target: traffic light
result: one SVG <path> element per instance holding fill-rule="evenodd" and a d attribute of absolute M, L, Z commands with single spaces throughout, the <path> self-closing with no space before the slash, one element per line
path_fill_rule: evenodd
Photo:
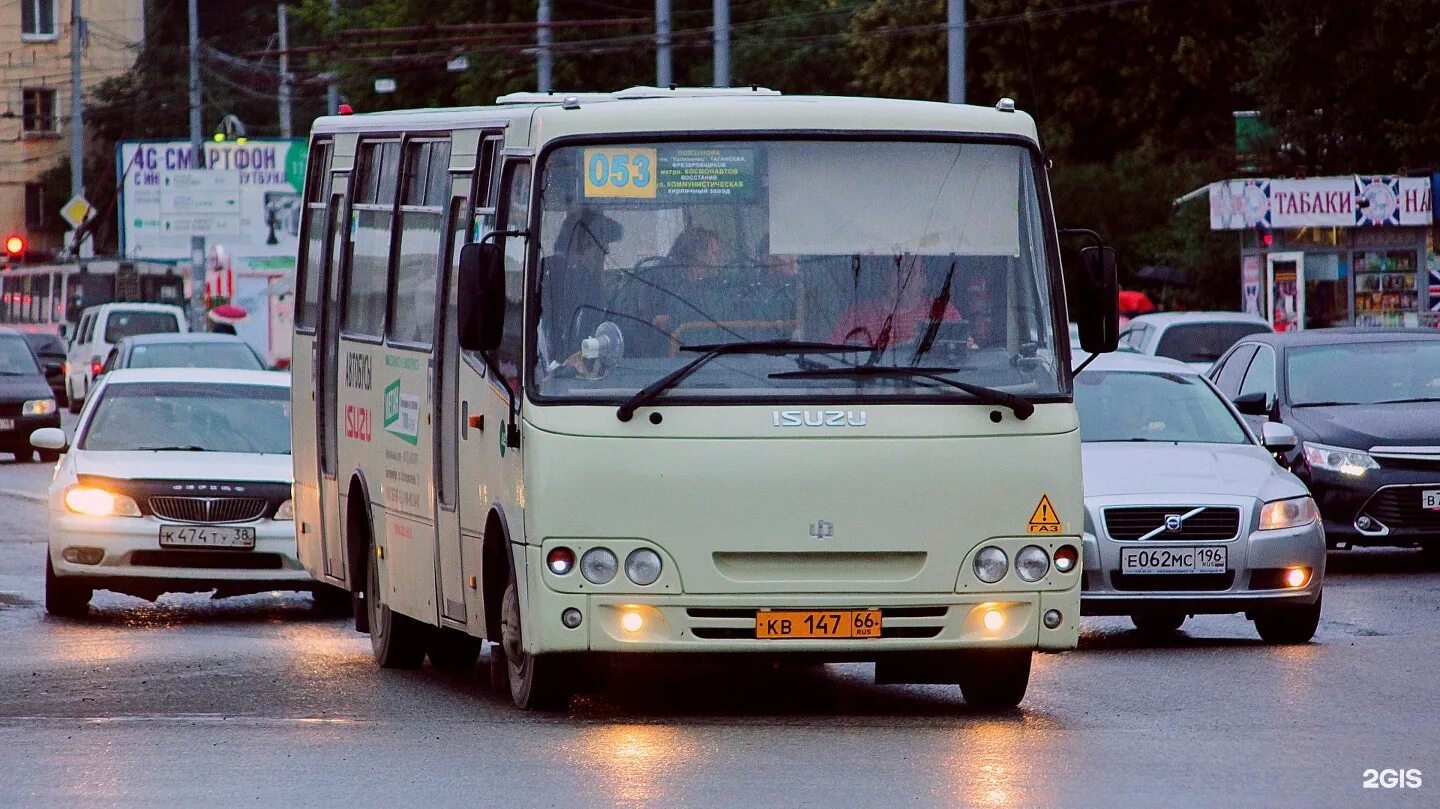
<path fill-rule="evenodd" d="M 25 238 L 18 234 L 12 234 L 6 238 L 4 246 L 6 254 L 7 263 L 11 265 L 23 264 L 25 256 L 27 245 Z"/>

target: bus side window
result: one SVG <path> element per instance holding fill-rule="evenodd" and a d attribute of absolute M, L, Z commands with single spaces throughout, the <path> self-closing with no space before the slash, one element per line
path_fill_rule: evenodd
<path fill-rule="evenodd" d="M 387 287 L 400 167 L 400 141 L 362 141 L 358 158 L 360 182 L 354 199 L 349 264 L 345 282 L 341 329 L 344 334 L 375 338 L 381 337 L 387 308 Z"/>
<path fill-rule="evenodd" d="M 313 331 L 316 325 L 321 298 L 320 290 L 325 234 L 325 215 L 330 193 L 332 141 L 317 141 L 311 149 L 308 166 L 303 228 L 305 234 L 300 241 L 303 258 L 296 264 L 300 277 L 296 287 L 298 295 L 295 317 L 295 328 L 305 332 Z"/>

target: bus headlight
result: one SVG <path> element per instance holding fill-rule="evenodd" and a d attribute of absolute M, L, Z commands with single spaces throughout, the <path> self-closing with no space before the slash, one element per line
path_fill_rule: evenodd
<path fill-rule="evenodd" d="M 1037 582 L 1048 573 L 1050 565 L 1049 557 L 1045 550 L 1035 545 L 1030 545 L 1021 549 L 1017 554 L 1015 563 L 1017 574 L 1024 580 L 1028 582 Z"/>
<path fill-rule="evenodd" d="M 985 583 L 995 583 L 1002 579 L 1008 571 L 1009 564 L 1007 555 L 1000 548 L 988 545 L 977 553 L 974 560 L 974 571 L 976 576 Z"/>
<path fill-rule="evenodd" d="M 628 578 L 637 585 L 646 586 L 654 583 L 660 576 L 663 565 L 661 558 L 655 551 L 647 548 L 640 548 L 631 552 L 625 561 L 625 571 Z"/>
<path fill-rule="evenodd" d="M 96 517 L 115 516 L 140 517 L 141 513 L 135 500 L 123 494 L 115 494 L 99 488 L 77 485 L 65 490 L 64 503 L 69 510 L 75 513 Z"/>
<path fill-rule="evenodd" d="M 56 403 L 54 399 L 39 399 L 35 400 L 30 400 L 23 403 L 21 412 L 23 416 L 32 416 L 47 415 L 56 412 Z"/>
<path fill-rule="evenodd" d="M 597 585 L 606 584 L 614 578 L 618 569 L 618 560 L 614 553 L 606 548 L 592 548 L 583 554 L 580 561 L 580 569 L 583 576 L 587 581 Z"/>
<path fill-rule="evenodd" d="M 1307 496 L 1265 503 L 1260 510 L 1259 530 L 1276 530 L 1300 527 L 1314 522 L 1318 517 L 1318 509 L 1313 499 Z"/>

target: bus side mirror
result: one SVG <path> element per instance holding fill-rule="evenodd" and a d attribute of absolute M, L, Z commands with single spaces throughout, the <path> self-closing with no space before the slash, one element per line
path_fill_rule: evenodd
<path fill-rule="evenodd" d="M 463 351 L 488 351 L 499 347 L 503 331 L 505 308 L 505 282 L 502 250 L 492 241 L 466 244 L 462 247 L 458 266 L 457 293 L 457 322 L 458 342 Z"/>
<path fill-rule="evenodd" d="M 1109 353 L 1118 349 L 1119 333 L 1118 274 L 1115 253 L 1111 247 L 1086 247 L 1080 251 L 1081 263 L 1079 298 L 1080 306 L 1076 316 L 1082 350 L 1091 354 Z"/>

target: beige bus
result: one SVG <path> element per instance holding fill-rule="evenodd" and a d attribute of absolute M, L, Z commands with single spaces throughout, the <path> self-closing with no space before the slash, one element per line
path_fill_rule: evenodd
<path fill-rule="evenodd" d="M 1074 648 L 1080 611 L 1081 471 L 1059 246 L 1034 122 L 1005 99 L 994 108 L 877 99 L 790 97 L 759 88 L 706 90 L 635 88 L 614 93 L 503 96 L 495 106 L 322 117 L 312 131 L 300 253 L 293 368 L 296 525 L 302 562 L 319 579 L 351 593 L 355 620 L 382 667 L 473 666 L 489 641 L 492 678 L 524 709 L 560 708 L 602 668 L 632 653 L 737 654 L 875 663 L 878 683 L 954 683 L 975 706 L 1014 706 L 1024 696 L 1033 651 Z M 1081 331 L 1088 351 L 1114 348 L 1113 256 L 1103 246 L 1083 251 Z"/>

